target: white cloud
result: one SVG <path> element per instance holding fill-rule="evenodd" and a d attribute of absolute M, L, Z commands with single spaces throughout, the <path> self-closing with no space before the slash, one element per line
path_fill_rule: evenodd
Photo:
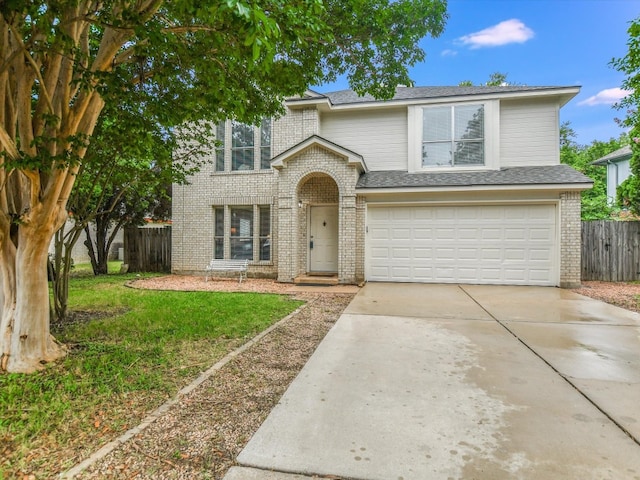
<path fill-rule="evenodd" d="M 456 56 L 458 52 L 454 50 L 448 49 L 446 49 L 441 52 L 441 56 L 445 57 L 450 56 Z"/>
<path fill-rule="evenodd" d="M 578 103 L 579 106 L 585 105 L 589 106 L 604 105 L 612 105 L 631 93 L 631 91 L 624 90 L 620 88 L 612 88 L 603 90 L 592 96 Z"/>
<path fill-rule="evenodd" d="M 501 22 L 496 25 L 477 32 L 466 35 L 457 39 L 464 45 L 468 45 L 473 49 L 485 47 L 493 47 L 505 45 L 512 43 L 523 43 L 534 37 L 534 32 L 522 22 L 517 19 L 511 19 Z"/>

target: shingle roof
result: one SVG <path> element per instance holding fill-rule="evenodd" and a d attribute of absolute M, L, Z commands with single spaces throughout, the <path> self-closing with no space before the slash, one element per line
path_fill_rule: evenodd
<path fill-rule="evenodd" d="M 632 155 L 631 147 L 628 145 L 616 150 L 615 151 L 592 162 L 593 165 L 598 165 L 605 164 L 611 161 L 626 159 Z"/>
<path fill-rule="evenodd" d="M 441 172 L 409 173 L 405 171 L 371 171 L 362 175 L 357 183 L 357 189 L 412 188 L 475 186 L 535 185 L 578 184 L 592 183 L 591 179 L 567 165 L 561 165 L 503 168 L 499 170 L 479 171 Z"/>
<path fill-rule="evenodd" d="M 442 98 L 458 96 L 466 96 L 496 94 L 526 92 L 552 90 L 575 87 L 541 86 L 429 86 L 423 87 L 397 87 L 395 96 L 390 101 L 437 98 Z M 323 94 L 335 105 L 353 104 L 358 103 L 376 102 L 377 101 L 372 95 L 359 96 L 352 90 L 341 90 Z"/>

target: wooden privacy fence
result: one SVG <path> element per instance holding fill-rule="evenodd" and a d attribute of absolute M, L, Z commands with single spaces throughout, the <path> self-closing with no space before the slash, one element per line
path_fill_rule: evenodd
<path fill-rule="evenodd" d="M 640 280 L 640 221 L 613 221 L 599 220 L 582 222 L 582 280 L 621 281 L 629 281 Z"/>
<path fill-rule="evenodd" d="M 129 265 L 129 272 L 165 272 L 169 273 L 171 269 L 171 227 L 149 228 L 140 228 L 132 227 L 125 229 L 124 236 L 124 263 Z"/>

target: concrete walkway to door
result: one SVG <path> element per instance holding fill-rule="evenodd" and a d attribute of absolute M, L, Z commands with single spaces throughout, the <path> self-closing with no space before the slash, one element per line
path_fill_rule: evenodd
<path fill-rule="evenodd" d="M 365 480 L 460 479 L 640 479 L 640 315 L 557 288 L 402 284 L 367 284 L 359 293 L 238 458 L 239 466 L 231 469 L 224 480 L 303 480 L 316 475 Z"/>

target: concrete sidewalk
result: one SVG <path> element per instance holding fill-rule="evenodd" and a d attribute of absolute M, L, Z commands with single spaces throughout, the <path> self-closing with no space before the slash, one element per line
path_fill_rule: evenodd
<path fill-rule="evenodd" d="M 365 480 L 456 479 L 640 479 L 640 316 L 564 290 L 552 288 L 401 284 L 369 284 L 360 291 L 242 453 L 224 480 L 295 480 L 318 475 Z"/>

